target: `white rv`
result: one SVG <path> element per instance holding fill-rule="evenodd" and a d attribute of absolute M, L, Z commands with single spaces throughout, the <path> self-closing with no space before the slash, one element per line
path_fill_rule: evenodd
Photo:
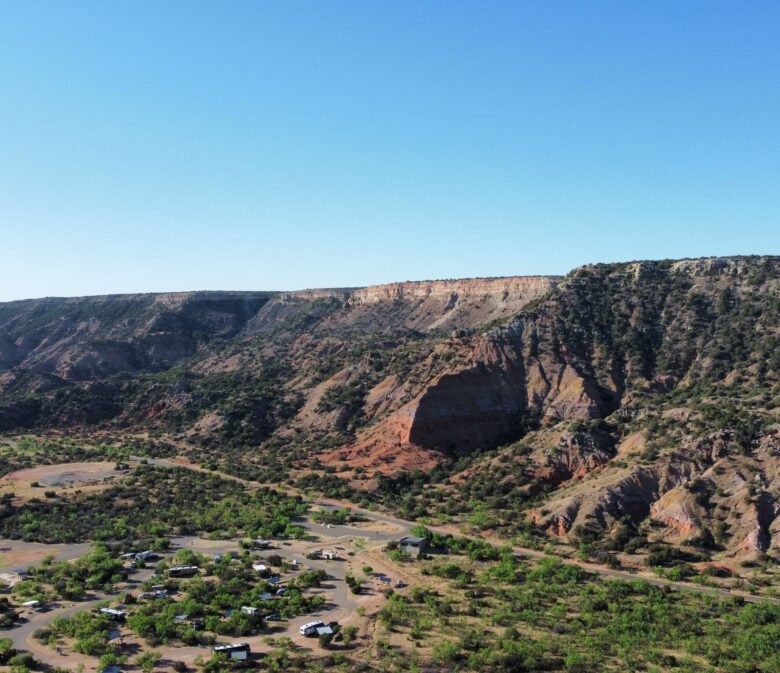
<path fill-rule="evenodd" d="M 304 636 L 312 636 L 317 634 L 317 629 L 326 625 L 321 621 L 313 621 L 308 623 L 307 623 L 300 626 L 299 629 L 300 634 Z"/>

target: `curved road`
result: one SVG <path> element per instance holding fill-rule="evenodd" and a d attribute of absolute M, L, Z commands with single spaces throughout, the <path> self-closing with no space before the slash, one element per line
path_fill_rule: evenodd
<path fill-rule="evenodd" d="M 48 648 L 41 647 L 33 637 L 34 632 L 38 629 L 46 626 L 58 617 L 69 617 L 79 612 L 92 609 L 101 603 L 108 600 L 114 600 L 122 593 L 132 590 L 139 584 L 149 579 L 156 571 L 151 567 L 136 571 L 131 579 L 118 585 L 115 593 L 109 594 L 101 592 L 94 592 L 85 601 L 64 601 L 53 603 L 45 610 L 33 611 L 29 613 L 29 617 L 19 625 L 11 629 L 0 631 L 0 636 L 10 638 L 17 649 L 31 650 L 37 658 L 47 664 L 57 666 L 74 663 L 73 656 L 62 657 L 58 655 L 55 657 Z"/>
<path fill-rule="evenodd" d="M 359 526 L 339 525 L 323 526 L 305 517 L 297 522 L 313 536 L 329 539 L 312 543 L 310 548 L 327 545 L 331 547 L 341 539 L 364 538 L 367 542 L 385 543 L 408 533 L 415 523 L 386 514 L 363 509 L 350 503 L 327 499 L 314 499 L 312 504 L 326 508 L 348 508 L 367 519 L 379 522 L 387 526 L 388 530 L 373 530 Z M 55 605 L 46 611 L 32 613 L 29 619 L 15 628 L 0 632 L 0 636 L 10 638 L 18 649 L 30 649 L 45 663 L 61 665 L 66 661 L 72 664 L 73 658 L 49 655 L 46 649 L 38 647 L 32 636 L 35 630 L 46 625 L 59 616 L 68 616 L 94 606 L 117 595 L 96 594 L 91 599 L 76 603 L 68 602 Z M 335 619 L 342 621 L 355 610 L 360 599 L 349 591 L 344 579 L 351 562 L 349 556 L 340 561 L 306 560 L 301 554 L 289 553 L 283 549 L 285 555 L 310 567 L 324 569 L 330 577 L 324 592 L 329 594 L 330 602 L 316 617 L 324 621 Z M 655 586 L 702 593 L 725 599 L 738 598 L 750 602 L 767 601 L 780 604 L 780 599 L 766 596 L 756 596 L 743 592 L 703 586 L 608 568 L 574 559 L 558 557 L 564 563 L 578 566 L 591 573 L 608 578 L 629 581 L 644 580 Z M 72 560 L 88 552 L 90 544 L 62 545 L 46 545 L 6 540 L 1 542 L 7 549 L 34 550 L 55 548 L 55 557 L 59 560 Z M 178 463 L 164 459 L 147 459 L 150 464 L 209 472 L 232 479 L 253 488 L 279 485 L 260 483 L 207 470 L 199 466 Z M 151 567 L 135 573 L 133 579 L 119 586 L 117 594 L 132 589 L 135 584 L 145 581 L 154 571 Z M 518 556 L 540 559 L 551 555 L 534 549 L 513 547 Z M 312 614 L 284 622 L 295 638 L 299 625 L 311 620 Z M 173 538 L 174 547 L 192 546 L 196 536 Z M 215 542 L 215 551 L 227 551 L 237 548 L 237 542 Z M 439 527 L 429 527 L 433 532 L 452 533 L 457 531 Z M 305 495 L 293 489 L 287 489 L 293 494 Z M 359 574 L 359 568 L 355 568 L 355 574 Z M 268 554 L 278 552 L 272 549 Z"/>
<path fill-rule="evenodd" d="M 694 583 L 668 580 L 647 574 L 614 569 L 580 560 L 556 556 L 564 563 L 578 566 L 591 573 L 612 579 L 628 581 L 644 580 L 655 586 L 666 587 L 676 590 L 698 592 L 726 599 L 739 598 L 751 603 L 765 601 L 780 604 L 780 598 L 754 595 L 741 591 L 702 586 Z M 345 526 L 333 526 L 333 533 L 383 541 L 388 541 L 408 533 L 415 523 L 389 515 L 361 508 L 351 503 L 326 498 L 312 500 L 312 504 L 323 507 L 347 508 L 364 517 L 397 527 L 398 533 L 378 533 L 372 535 L 355 527 Z M 166 459 L 148 459 L 148 463 L 168 467 L 178 467 L 206 472 L 237 481 L 254 488 L 263 487 L 280 488 L 278 484 L 265 484 L 207 469 L 200 466 L 187 463 L 179 463 Z M 513 550 L 520 556 L 536 559 L 540 559 L 551 555 L 537 550 L 513 545 Z M 426 526 L 432 531 L 447 534 L 455 534 L 475 539 L 479 536 L 468 536 L 447 527 Z M 316 523 L 305 527 L 315 535 L 323 530 Z M 287 487 L 283 489 L 292 494 L 307 497 L 304 493 L 296 489 Z"/>

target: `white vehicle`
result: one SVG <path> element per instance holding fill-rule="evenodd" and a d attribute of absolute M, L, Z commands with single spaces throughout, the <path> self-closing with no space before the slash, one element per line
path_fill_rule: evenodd
<path fill-rule="evenodd" d="M 325 624 L 321 621 L 313 621 L 308 623 L 304 624 L 299 627 L 299 633 L 304 636 L 311 636 L 316 634 L 318 628 L 325 626 Z"/>
<path fill-rule="evenodd" d="M 233 644 L 218 645 L 213 647 L 213 651 L 216 653 L 226 653 L 232 661 L 246 661 L 251 650 L 249 643 L 235 643 Z"/>

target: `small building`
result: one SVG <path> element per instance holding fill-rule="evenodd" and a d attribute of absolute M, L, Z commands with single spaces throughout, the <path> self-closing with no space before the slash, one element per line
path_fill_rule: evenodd
<path fill-rule="evenodd" d="M 99 612 L 109 617 L 113 621 L 124 621 L 126 616 L 125 610 L 116 608 L 105 607 L 99 609 Z"/>
<path fill-rule="evenodd" d="M 213 653 L 224 653 L 228 655 L 232 661 L 246 661 L 251 650 L 249 643 L 236 643 L 234 644 L 218 645 L 213 648 Z"/>
<path fill-rule="evenodd" d="M 332 627 L 328 625 L 324 625 L 316 628 L 316 632 L 318 636 L 329 635 L 333 635 L 334 631 Z"/>
<path fill-rule="evenodd" d="M 409 535 L 402 537 L 399 541 L 399 548 L 401 552 L 409 555 L 418 558 L 424 555 L 428 548 L 428 538 Z"/>
<path fill-rule="evenodd" d="M 121 673 L 121 669 L 119 666 L 115 665 L 111 665 L 103 669 L 103 673 Z"/>
<path fill-rule="evenodd" d="M 179 566 L 174 566 L 168 570 L 168 576 L 178 578 L 191 577 L 199 573 L 199 567 L 194 565 L 181 565 Z"/>

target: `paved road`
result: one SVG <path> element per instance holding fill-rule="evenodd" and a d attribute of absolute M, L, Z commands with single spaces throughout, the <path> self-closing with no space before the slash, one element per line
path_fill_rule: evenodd
<path fill-rule="evenodd" d="M 128 582 L 117 585 L 117 590 L 113 595 L 94 591 L 87 600 L 77 602 L 65 601 L 53 603 L 44 611 L 21 610 L 26 620 L 14 628 L 0 632 L 1 637 L 11 638 L 15 648 L 32 651 L 38 660 L 52 666 L 61 666 L 74 663 L 73 658 L 58 655 L 49 648 L 41 646 L 33 637 L 35 631 L 49 624 L 57 617 L 69 617 L 79 612 L 92 609 L 104 601 L 116 599 L 118 595 L 134 589 L 155 574 L 154 566 L 133 572 Z M 261 552 L 260 557 L 266 557 L 278 553 L 308 568 L 323 569 L 330 577 L 319 590 L 315 589 L 313 593 L 321 593 L 327 597 L 327 603 L 319 612 L 298 617 L 283 624 L 293 638 L 298 635 L 298 626 L 313 619 L 343 621 L 357 610 L 357 599 L 348 588 L 344 578 L 352 563 L 344 551 L 341 560 L 330 561 L 306 559 L 304 553 L 291 552 L 281 543 L 278 548 Z M 321 538 L 319 542 L 309 542 L 307 549 L 320 546 L 337 547 L 340 539 L 346 541 L 359 535 L 365 535 L 365 531 L 347 526 L 322 527 L 312 521 L 302 521 L 304 525 Z M 172 538 L 172 552 L 180 548 L 194 548 L 203 553 L 207 551 L 200 546 L 205 541 L 195 535 Z M 239 551 L 238 541 L 225 540 L 221 541 L 208 541 L 208 553 Z M 90 544 L 75 544 L 61 550 L 63 560 L 74 559 L 90 551 Z M 354 568 L 355 573 L 359 574 L 359 568 Z M 24 546 L 34 543 L 20 543 Z M 371 587 L 367 587 L 370 596 Z"/>
<path fill-rule="evenodd" d="M 37 629 L 44 627 L 58 617 L 69 617 L 79 612 L 92 609 L 102 602 L 108 600 L 116 600 L 117 596 L 132 590 L 139 584 L 149 579 L 155 572 L 153 567 L 141 569 L 132 574 L 128 581 L 117 585 L 117 591 L 111 595 L 101 592 L 93 592 L 85 601 L 64 601 L 52 604 L 48 609 L 41 611 L 30 611 L 26 621 L 12 629 L 1 631 L 0 635 L 11 639 L 17 649 L 23 649 L 32 651 L 38 659 L 44 663 L 54 666 L 61 666 L 66 663 L 73 663 L 73 658 L 55 656 L 49 648 L 40 646 L 32 636 Z"/>
<path fill-rule="evenodd" d="M 290 549 L 293 543 L 282 541 L 276 541 L 273 548 L 254 552 L 261 560 L 277 554 L 291 562 L 295 561 L 301 569 L 316 569 L 325 571 L 329 578 L 324 584 L 323 590 L 314 592 L 328 595 L 329 603 L 318 614 L 301 616 L 287 623 L 294 625 L 297 634 L 297 627 L 315 617 L 325 621 L 336 618 L 331 614 L 337 611 L 343 612 L 357 606 L 355 596 L 349 590 L 345 580 L 347 572 L 351 570 L 357 575 L 362 574 L 357 557 L 349 556 L 347 546 L 349 541 L 357 536 L 349 526 L 336 526 L 321 532 L 319 524 L 308 522 L 307 527 L 317 531 L 321 536 L 317 542 L 296 543 L 297 550 Z M 227 553 L 241 549 L 236 540 L 205 540 L 194 535 L 172 539 L 174 548 L 189 548 L 204 554 Z M 307 552 L 320 548 L 334 549 L 340 558 L 332 560 L 307 558 Z M 288 576 L 294 577 L 295 571 Z"/>
<path fill-rule="evenodd" d="M 329 507 L 349 507 L 357 513 L 395 528 L 391 531 L 373 531 L 353 526 L 323 526 L 307 518 L 298 522 L 319 540 L 310 543 L 299 551 L 291 551 L 282 541 L 277 548 L 261 552 L 260 556 L 265 557 L 278 553 L 306 567 L 325 570 L 330 578 L 319 591 L 329 602 L 317 613 L 301 616 L 283 623 L 285 634 L 300 642 L 298 627 L 311 619 L 326 621 L 335 620 L 343 623 L 354 617 L 358 607 L 367 596 L 358 597 L 351 593 L 345 581 L 346 573 L 351 570 L 356 575 L 362 575 L 360 557 L 347 556 L 347 543 L 356 538 L 365 538 L 371 548 L 378 549 L 387 541 L 406 533 L 415 524 L 389 515 L 374 512 L 329 500 L 316 500 L 314 504 Z M 46 647 L 42 647 L 32 636 L 35 631 L 60 616 L 70 616 L 80 611 L 91 609 L 104 600 L 115 599 L 117 594 L 109 595 L 96 592 L 90 599 L 80 602 L 63 602 L 44 612 L 31 612 L 28 620 L 13 629 L 3 632 L 3 637 L 11 638 L 15 647 L 32 651 L 39 660 L 53 666 L 73 665 L 73 656 L 61 656 Z M 638 575 L 627 571 L 610 569 L 576 560 L 561 558 L 562 562 L 578 566 L 590 572 L 609 578 L 631 581 L 643 579 L 656 586 L 668 586 L 673 589 L 699 592 L 723 598 L 738 597 L 750 602 L 765 600 L 780 602 L 777 598 L 754 596 L 740 592 L 730 591 Z M 204 544 L 208 545 L 208 553 L 227 552 L 239 549 L 238 541 L 207 541 L 195 536 L 172 538 L 172 551 L 178 548 L 195 548 L 202 552 Z M 306 550 L 318 547 L 341 549 L 341 561 L 314 560 L 305 558 Z M 118 587 L 118 594 L 133 589 L 135 585 L 148 579 L 154 572 L 154 568 L 145 568 L 134 573 L 129 583 L 124 583 Z M 89 551 L 89 545 L 71 545 L 60 552 L 69 559 Z M 514 551 L 520 556 L 538 559 L 549 556 L 541 551 L 517 547 Z M 263 636 L 250 638 L 254 652 L 263 647 Z M 376 595 L 377 587 L 370 585 L 366 586 L 369 598 Z"/>
<path fill-rule="evenodd" d="M 729 590 L 704 586 L 688 582 L 679 582 L 657 577 L 646 573 L 638 573 L 625 570 L 613 569 L 603 566 L 578 560 L 555 556 L 567 565 L 575 565 L 593 574 L 608 578 L 629 581 L 644 580 L 655 586 L 662 587 L 668 587 L 675 590 L 696 592 L 719 597 L 725 599 L 740 598 L 748 602 L 758 603 L 764 601 L 780 604 L 780 598 L 754 595 L 746 592 L 735 590 Z M 387 515 L 378 515 L 377 513 L 353 507 L 352 510 L 369 518 L 373 518 L 388 523 L 397 525 L 402 531 L 401 535 L 406 534 L 416 524 Z M 552 556 L 544 552 L 524 547 L 513 546 L 513 550 L 518 556 L 539 559 Z M 430 530 L 445 534 L 451 534 L 455 531 L 450 528 L 441 528 L 433 526 L 427 526 Z M 386 539 L 397 539 L 397 536 L 389 535 Z M 381 535 L 376 539 L 384 539 Z M 355 535 L 361 534 L 355 531 Z"/>
<path fill-rule="evenodd" d="M 578 566 L 594 574 L 613 579 L 632 581 L 643 579 L 655 586 L 666 586 L 676 590 L 698 592 L 726 599 L 733 598 L 740 598 L 748 602 L 757 602 L 766 601 L 780 604 L 780 598 L 765 596 L 756 596 L 743 591 L 722 589 L 702 586 L 694 583 L 672 581 L 646 574 L 607 568 L 603 566 L 577 560 L 558 557 L 565 563 Z M 349 503 L 326 498 L 314 499 L 313 504 L 322 507 L 348 508 L 357 514 L 396 527 L 399 532 L 393 533 L 363 531 L 358 528 L 347 526 L 334 526 L 330 531 L 334 535 L 349 535 L 364 537 L 370 540 L 387 541 L 408 533 L 415 523 L 397 517 L 364 509 Z M 218 474 L 253 487 L 280 487 L 273 484 L 263 484 L 238 477 L 207 470 L 199 466 L 184 465 L 165 459 L 151 459 L 147 462 L 162 466 L 183 467 Z M 514 546 L 514 552 L 521 556 L 537 559 L 550 555 L 533 549 Z M 313 534 L 323 535 L 323 528 L 314 522 L 305 527 Z M 428 526 L 432 531 L 450 534 L 457 532 L 450 528 Z M 306 497 L 301 491 L 284 487 L 289 493 Z"/>
<path fill-rule="evenodd" d="M 15 648 L 29 650 L 34 646 L 31 636 L 36 630 L 49 624 L 57 617 L 68 617 L 78 612 L 91 609 L 108 597 L 101 594 L 84 601 L 55 603 L 48 609 L 44 611 L 30 612 L 26 621 L 14 628 L 2 632 L 2 636 L 12 639 Z"/>
<path fill-rule="evenodd" d="M 279 628 L 281 632 L 273 634 L 288 636 L 299 645 L 310 647 L 316 640 L 300 636 L 299 627 L 308 622 L 316 620 L 325 622 L 336 621 L 343 625 L 355 620 L 358 607 L 378 597 L 378 582 L 369 581 L 364 584 L 364 591 L 359 595 L 353 594 L 346 583 L 347 572 L 362 576 L 362 563 L 360 557 L 348 555 L 349 541 L 357 537 L 355 529 L 345 526 L 335 526 L 322 530 L 319 524 L 308 521 L 304 524 L 319 534 L 318 541 L 275 541 L 273 548 L 255 552 L 262 560 L 274 555 L 279 555 L 290 561 L 294 561 L 303 569 L 321 569 L 327 573 L 328 579 L 323 582 L 321 587 L 309 589 L 307 593 L 322 595 L 327 601 L 319 610 L 284 621 L 268 623 L 270 628 Z M 175 548 L 189 548 L 204 554 L 227 553 L 241 549 L 237 540 L 208 540 L 192 536 L 172 539 Z M 249 642 L 253 652 L 267 651 L 270 647 L 265 643 L 268 633 L 262 633 L 255 636 L 243 637 L 220 637 L 220 642 Z M 330 560 L 306 558 L 310 550 L 322 548 L 333 549 L 340 558 Z M 191 658 L 204 652 L 202 648 L 176 648 L 169 650 L 177 658 Z M 282 584 L 296 575 L 294 571 L 282 578 Z"/>

